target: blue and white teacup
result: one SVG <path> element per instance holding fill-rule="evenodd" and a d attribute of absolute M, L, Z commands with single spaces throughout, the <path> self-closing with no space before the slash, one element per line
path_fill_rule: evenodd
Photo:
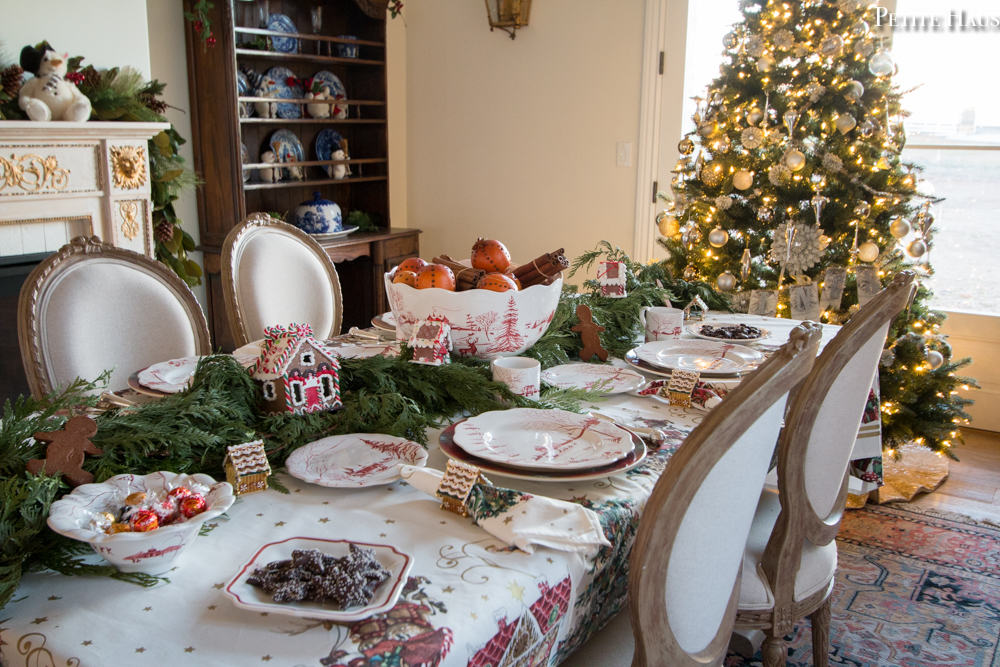
<path fill-rule="evenodd" d="M 358 58 L 358 45 L 338 43 L 337 48 L 339 57 L 344 58 Z M 341 35 L 338 38 L 345 39 L 357 40 L 357 36 Z"/>

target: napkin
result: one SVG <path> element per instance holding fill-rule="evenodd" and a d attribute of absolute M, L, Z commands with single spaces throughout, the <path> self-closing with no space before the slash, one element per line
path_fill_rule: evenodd
<path fill-rule="evenodd" d="M 730 392 L 730 388 L 720 383 L 708 383 L 699 381 L 692 393 L 690 407 L 707 411 L 721 403 L 723 397 Z M 636 393 L 643 396 L 655 395 L 667 398 L 666 388 L 669 382 L 660 380 L 650 382 Z"/>
<path fill-rule="evenodd" d="M 556 550 L 582 553 L 592 557 L 601 546 L 612 547 L 604 534 L 597 514 L 581 505 L 485 484 L 475 484 L 467 504 L 470 517 L 494 537 L 529 554 L 533 553 L 534 546 L 545 546 Z M 432 496 L 436 494 L 444 473 L 438 470 L 402 464 L 398 467 L 400 476 L 417 489 Z"/>

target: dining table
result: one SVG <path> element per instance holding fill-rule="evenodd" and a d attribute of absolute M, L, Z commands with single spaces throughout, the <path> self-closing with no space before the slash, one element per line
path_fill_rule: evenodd
<path fill-rule="evenodd" d="M 562 662 L 626 605 L 629 554 L 645 504 L 666 464 L 707 412 L 628 392 L 614 395 L 586 407 L 621 423 L 660 429 L 663 441 L 634 469 L 600 478 L 559 481 L 491 477 L 493 484 L 531 494 L 576 503 L 595 511 L 609 544 L 588 552 L 537 547 L 529 554 L 498 540 L 469 518 L 441 509 L 439 501 L 404 480 L 363 488 L 327 488 L 276 472 L 287 493 L 274 489 L 241 496 L 225 515 L 204 524 L 199 536 L 160 583 L 148 588 L 109 578 L 36 572 L 26 574 L 12 600 L 0 612 L 0 652 L 6 667 L 57 665 L 265 665 L 335 667 L 390 667 L 555 665 Z M 392 546 L 411 556 L 414 565 L 393 609 L 347 624 L 237 608 L 225 593 L 226 584 L 249 558 L 264 545 L 294 538 L 321 538 Z M 784 342 L 797 321 L 740 315 L 740 321 L 769 328 L 771 345 Z M 448 459 L 437 445 L 441 430 L 428 431 L 428 467 L 444 471 Z M 832 339 L 840 327 L 823 325 L 823 346 Z M 872 448 L 859 436 L 856 456 Z M 708 314 L 706 323 L 734 317 Z"/>

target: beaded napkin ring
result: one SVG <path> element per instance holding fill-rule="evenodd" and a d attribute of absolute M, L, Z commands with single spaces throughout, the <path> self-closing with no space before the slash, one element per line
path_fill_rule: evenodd
<path fill-rule="evenodd" d="M 692 403 L 691 399 L 693 391 L 696 387 L 700 377 L 700 373 L 680 370 L 673 370 L 667 388 L 669 404 L 684 407 L 691 407 Z"/>
<path fill-rule="evenodd" d="M 449 460 L 443 477 L 436 492 L 436 496 L 441 500 L 442 508 L 460 515 L 467 517 L 468 513 L 466 505 L 469 496 L 475 484 L 480 483 L 492 485 L 490 481 L 482 475 L 479 468 L 474 466 L 453 460 Z"/>

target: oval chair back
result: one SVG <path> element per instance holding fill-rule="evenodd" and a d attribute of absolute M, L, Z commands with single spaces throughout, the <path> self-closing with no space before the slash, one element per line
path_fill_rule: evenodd
<path fill-rule="evenodd" d="M 337 272 L 330 257 L 316 241 L 297 228 L 274 219 L 262 212 L 250 216 L 229 232 L 224 242 L 221 268 L 224 298 L 228 320 L 238 347 L 263 338 L 265 327 L 295 323 L 310 325 L 316 339 L 328 339 L 340 333 L 343 314 L 341 288 Z"/>
<path fill-rule="evenodd" d="M 36 266 L 23 285 L 19 296 L 18 331 L 22 360 L 32 393 L 37 399 L 78 379 L 93 380 L 106 370 L 112 370 L 108 390 L 115 391 L 127 388 L 129 376 L 136 371 L 158 362 L 189 356 L 212 354 L 206 319 L 194 295 L 185 283 L 164 264 L 134 252 L 105 244 L 96 236 L 89 238 L 80 236 Z"/>
<path fill-rule="evenodd" d="M 645 507 L 630 560 L 629 599 L 635 646 L 634 666 L 721 664 L 732 632 L 739 595 L 741 566 L 747 537 L 782 424 L 788 393 L 806 377 L 813 366 L 821 335 L 821 326 L 808 322 L 794 328 L 787 343 L 735 389 L 692 432 L 670 460 Z"/>

